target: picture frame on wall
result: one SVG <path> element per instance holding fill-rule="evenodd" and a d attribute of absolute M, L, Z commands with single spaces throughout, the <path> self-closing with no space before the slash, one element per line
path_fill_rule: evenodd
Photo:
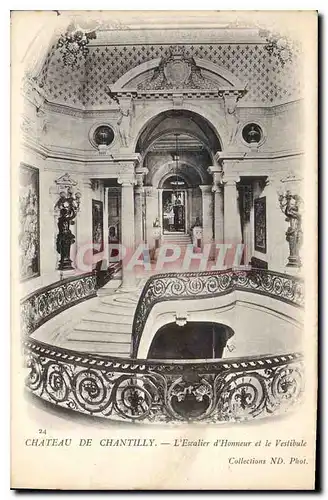
<path fill-rule="evenodd" d="M 25 281 L 40 276 L 40 210 L 39 187 L 39 169 L 25 164 L 20 164 L 19 175 L 19 264 L 20 280 Z"/>
<path fill-rule="evenodd" d="M 254 199 L 254 247 L 256 251 L 263 253 L 267 253 L 267 243 L 266 212 L 266 197 L 262 197 Z"/>
<path fill-rule="evenodd" d="M 96 254 L 102 252 L 104 248 L 104 239 L 103 216 L 103 202 L 99 200 L 94 200 L 93 198 L 92 203 L 92 234 L 93 250 L 93 254 Z"/>

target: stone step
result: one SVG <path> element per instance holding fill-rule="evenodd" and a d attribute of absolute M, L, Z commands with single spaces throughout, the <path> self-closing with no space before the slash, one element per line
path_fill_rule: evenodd
<path fill-rule="evenodd" d="M 184 235 L 180 234 L 182 235 L 174 235 L 170 236 L 166 235 L 162 238 L 162 241 L 179 241 L 177 240 L 191 241 L 191 237 L 188 235 Z"/>
<path fill-rule="evenodd" d="M 90 321 L 87 319 L 82 319 L 81 323 L 78 324 L 74 329 L 74 331 L 91 331 L 119 333 L 131 333 L 132 329 L 132 321 L 128 323 L 119 323 L 117 318 L 114 318 L 115 321 L 101 322 L 94 321 Z"/>
<path fill-rule="evenodd" d="M 97 294 L 100 298 L 102 296 L 113 295 L 120 286 L 122 281 L 120 280 L 122 279 L 111 279 L 107 284 L 102 287 L 98 289 Z"/>
<path fill-rule="evenodd" d="M 71 332 L 66 340 L 71 341 L 77 341 L 94 343 L 95 342 L 104 342 L 112 344 L 122 344 L 131 345 L 131 332 L 108 332 L 92 330 L 85 330 L 79 329 Z"/>
<path fill-rule="evenodd" d="M 132 309 L 129 304 L 125 307 L 121 305 L 116 305 L 106 303 L 100 304 L 99 304 L 97 308 L 94 308 L 89 312 L 93 314 L 95 313 L 99 313 L 103 315 L 107 315 L 110 314 L 129 317 L 133 317 L 134 313 L 134 306 Z"/>
<path fill-rule="evenodd" d="M 121 324 L 132 324 L 133 319 L 133 315 L 128 315 L 122 314 L 122 312 L 119 308 L 116 313 L 113 309 L 108 307 L 108 312 L 99 311 L 99 310 L 91 312 L 84 317 L 82 321 L 95 322 L 96 324 L 101 323 L 105 324 L 111 322 Z"/>
<path fill-rule="evenodd" d="M 71 341 L 67 341 L 63 346 L 63 347 L 77 351 L 82 352 L 87 352 L 95 354 L 105 354 L 111 356 L 130 358 L 130 344 L 115 343 L 101 342 L 87 342 Z"/>
<path fill-rule="evenodd" d="M 133 308 L 135 304 L 136 300 L 137 299 L 132 299 L 132 300 L 123 295 L 116 294 L 114 295 L 113 295 L 101 298 L 101 303 L 105 304 L 110 305 L 121 307 L 121 304 L 127 305 L 128 307 Z"/>
<path fill-rule="evenodd" d="M 120 304 L 128 305 L 129 306 L 133 306 L 137 304 L 138 300 L 139 299 L 130 297 L 132 298 L 121 296 L 123 297 L 121 297 L 117 295 L 114 299 L 113 297 L 113 305 Z"/>

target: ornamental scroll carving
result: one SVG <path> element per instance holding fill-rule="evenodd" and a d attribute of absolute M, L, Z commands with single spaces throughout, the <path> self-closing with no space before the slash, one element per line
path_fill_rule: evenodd
<path fill-rule="evenodd" d="M 171 46 L 169 50 L 169 55 L 162 57 L 158 67 L 153 72 L 151 78 L 143 82 L 138 85 L 138 90 L 155 90 L 178 89 L 200 89 L 217 90 L 217 86 L 209 80 L 204 78 L 200 69 L 197 65 L 193 57 L 188 57 L 185 53 L 185 48 L 181 46 Z"/>

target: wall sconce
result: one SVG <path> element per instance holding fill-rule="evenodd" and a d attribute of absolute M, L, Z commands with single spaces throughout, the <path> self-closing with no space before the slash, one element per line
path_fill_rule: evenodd
<path fill-rule="evenodd" d="M 56 183 L 60 190 L 59 197 L 54 207 L 55 213 L 59 212 L 57 225 L 58 227 L 58 232 L 56 240 L 56 247 L 57 251 L 60 255 L 60 259 L 58 267 L 59 270 L 67 270 L 74 269 L 70 257 L 70 250 L 71 246 L 75 241 L 75 237 L 71 231 L 70 226 L 75 224 L 74 219 L 75 219 L 80 208 L 81 194 L 77 189 L 74 194 L 74 189 L 77 183 L 70 178 L 69 174 L 66 174 L 58 179 Z"/>
<path fill-rule="evenodd" d="M 299 193 L 301 184 L 302 178 L 298 177 L 293 173 L 289 173 L 285 178 L 281 179 L 282 185 L 278 191 L 278 199 L 282 213 L 286 216 L 286 222 L 290 223 L 286 233 L 286 239 L 289 245 L 289 252 L 290 252 L 286 266 L 293 267 L 301 267 L 301 260 L 299 254 L 303 239 L 302 224 L 302 215 L 303 201 Z"/>

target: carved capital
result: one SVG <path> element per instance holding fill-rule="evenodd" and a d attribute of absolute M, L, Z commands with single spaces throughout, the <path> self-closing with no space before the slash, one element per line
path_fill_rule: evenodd
<path fill-rule="evenodd" d="M 135 178 L 134 174 L 129 174 L 123 173 L 119 175 L 117 179 L 117 182 L 123 186 L 121 187 L 133 187 L 136 183 L 137 182 Z"/>
<path fill-rule="evenodd" d="M 213 175 L 213 184 L 212 191 L 215 192 L 220 191 L 220 190 L 222 186 L 222 181 L 223 173 L 221 169 L 217 166 L 211 166 L 208 168 L 208 172 Z"/>
<path fill-rule="evenodd" d="M 143 185 L 144 178 L 147 174 L 148 173 L 148 169 L 145 167 L 138 167 L 135 172 L 136 178 L 136 182 L 138 187 L 142 187 Z"/>
<path fill-rule="evenodd" d="M 203 195 L 206 194 L 207 194 L 211 193 L 212 189 L 212 185 L 201 185 L 199 186 L 201 190 Z"/>
<path fill-rule="evenodd" d="M 225 186 L 236 186 L 237 183 L 240 182 L 240 176 L 236 175 L 224 175 L 222 181 Z"/>

